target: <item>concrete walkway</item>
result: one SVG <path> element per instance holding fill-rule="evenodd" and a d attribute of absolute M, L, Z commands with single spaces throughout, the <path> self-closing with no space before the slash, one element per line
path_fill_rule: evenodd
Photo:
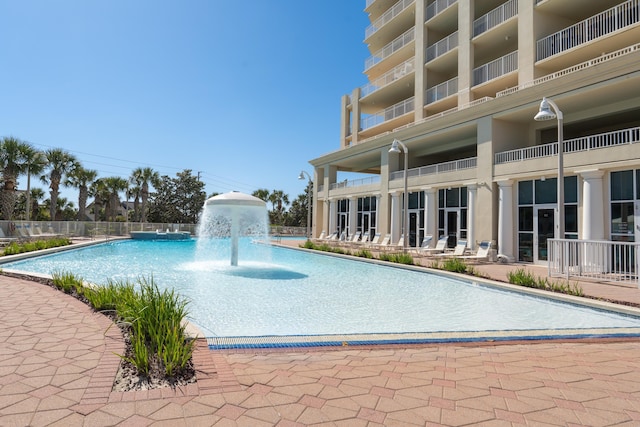
<path fill-rule="evenodd" d="M 175 390 L 167 389 L 126 393 L 110 391 L 123 347 L 119 331 L 102 315 L 93 313 L 79 301 L 38 283 L 0 276 L 0 426 L 140 426 L 155 425 L 178 426 L 355 426 L 510 425 L 563 426 L 592 425 L 640 426 L 640 340 L 516 343 L 497 345 L 438 345 L 266 351 L 209 351 L 201 341 L 194 355 L 198 383 Z M 615 298 L 640 299 L 640 289 L 617 287 Z"/>

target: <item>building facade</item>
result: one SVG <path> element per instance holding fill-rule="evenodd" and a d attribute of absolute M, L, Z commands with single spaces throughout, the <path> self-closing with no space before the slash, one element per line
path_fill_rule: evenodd
<path fill-rule="evenodd" d="M 564 238 L 595 240 L 640 241 L 640 0 L 366 0 L 365 12 L 372 22 L 364 31 L 364 40 L 372 54 L 363 64 L 368 83 L 342 98 L 340 149 L 310 161 L 314 168 L 313 234 L 336 232 L 391 235 L 393 243 L 403 235 L 403 197 L 408 196 L 408 246 L 418 247 L 425 236 L 450 236 L 452 241 L 465 237 L 472 249 L 480 240 L 494 240 L 498 253 L 509 260 L 538 263 L 546 262 L 546 241 L 558 233 L 559 219 L 564 219 Z M 543 97 L 551 99 L 562 114 L 564 120 L 534 121 Z M 557 197 L 559 169 L 564 183 L 563 215 L 558 214 Z M 408 162 L 404 164 L 405 155 L 388 152 L 395 138 L 405 145 Z M 558 161 L 558 127 L 562 129 L 562 169 Z M 356 179 L 338 180 L 343 171 Z"/>

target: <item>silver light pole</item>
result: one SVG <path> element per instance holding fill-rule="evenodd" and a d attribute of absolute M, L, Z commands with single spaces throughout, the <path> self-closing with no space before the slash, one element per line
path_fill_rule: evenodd
<path fill-rule="evenodd" d="M 308 179 L 307 190 L 307 239 L 311 239 L 311 234 L 310 230 L 311 224 L 311 197 L 310 193 L 311 185 L 310 185 L 312 181 L 310 176 L 306 171 L 301 171 L 298 177 L 299 180 L 305 180 L 305 174 Z"/>
<path fill-rule="evenodd" d="M 564 215 L 564 184 L 563 161 L 563 113 L 554 102 L 544 96 L 539 108 L 539 112 L 535 115 L 534 120 L 541 121 L 551 120 L 557 118 L 558 149 L 557 195 L 558 223 L 556 239 L 564 239 L 565 220 Z"/>
<path fill-rule="evenodd" d="M 409 240 L 408 229 L 409 216 L 408 209 L 408 150 L 405 144 L 398 139 L 394 139 L 391 148 L 389 149 L 389 153 L 401 153 L 400 147 L 404 153 L 404 186 L 403 207 L 404 211 L 402 228 L 403 232 L 403 249 L 405 253 L 407 251 L 408 241 Z"/>

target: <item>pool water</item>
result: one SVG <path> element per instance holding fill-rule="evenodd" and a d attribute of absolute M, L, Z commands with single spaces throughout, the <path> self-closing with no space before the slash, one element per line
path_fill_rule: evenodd
<path fill-rule="evenodd" d="M 247 239 L 241 239 L 239 265 L 231 268 L 222 247 L 193 240 L 185 241 L 117 241 L 32 259 L 4 264 L 3 269 L 49 274 L 66 271 L 72 272 L 93 283 L 104 284 L 109 280 L 128 281 L 152 277 L 160 287 L 173 287 L 189 300 L 190 319 L 208 336 L 222 337 L 241 336 L 272 336 L 352 334 L 385 334 L 423 332 L 518 331 L 609 328 L 640 328 L 640 318 L 537 297 L 434 274 L 254 243 Z"/>

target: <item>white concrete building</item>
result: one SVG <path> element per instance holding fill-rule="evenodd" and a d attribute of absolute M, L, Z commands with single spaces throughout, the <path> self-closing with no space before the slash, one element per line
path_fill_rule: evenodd
<path fill-rule="evenodd" d="M 494 240 L 499 253 L 512 260 L 537 263 L 547 261 L 547 239 L 558 233 L 559 216 L 564 218 L 564 238 L 624 241 L 640 241 L 640 0 L 367 0 L 365 10 L 372 24 L 364 30 L 364 40 L 372 53 L 363 66 L 369 82 L 343 97 L 340 148 L 310 161 L 314 168 L 313 235 L 337 231 L 391 234 L 394 242 L 402 235 L 405 156 L 388 152 L 395 138 L 407 147 L 408 225 L 410 246 L 419 246 L 425 235 L 466 238 L 472 246 L 483 240 Z M 563 147 L 564 215 L 557 213 L 558 120 L 534 121 L 543 97 L 551 99 L 563 114 Z M 338 181 L 340 172 L 363 174 L 360 178 Z"/>

